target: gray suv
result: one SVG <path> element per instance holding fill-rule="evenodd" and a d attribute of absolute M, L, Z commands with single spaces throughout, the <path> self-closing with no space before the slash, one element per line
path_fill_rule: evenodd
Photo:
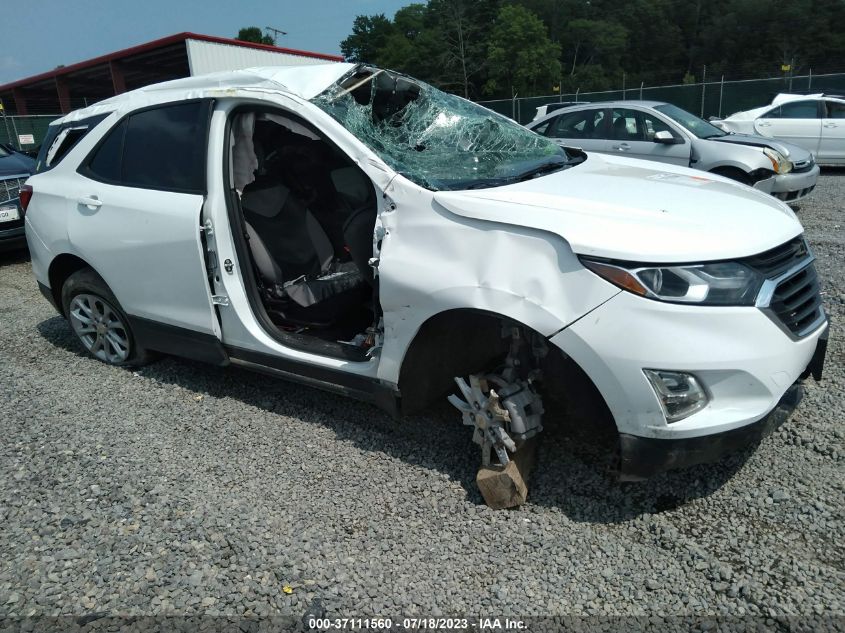
<path fill-rule="evenodd" d="M 728 133 L 702 119 L 671 104 L 651 101 L 617 101 L 574 106 L 556 111 L 530 123 L 529 128 L 566 146 L 576 146 L 588 151 L 626 155 L 631 157 L 681 165 L 722 175 L 770 194 L 792 205 L 807 196 L 815 187 L 819 171 L 811 153 L 798 146 L 762 136 Z"/>

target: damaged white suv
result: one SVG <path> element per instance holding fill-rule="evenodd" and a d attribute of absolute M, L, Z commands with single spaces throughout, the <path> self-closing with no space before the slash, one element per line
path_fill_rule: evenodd
<path fill-rule="evenodd" d="M 371 401 L 393 412 L 410 412 L 449 394 L 482 447 L 484 461 L 505 463 L 526 439 L 565 419 L 587 428 L 609 419 L 619 439 L 621 476 L 634 480 L 664 469 L 708 460 L 771 429 L 800 398 L 800 381 L 811 373 L 820 378 L 828 329 L 813 260 L 793 211 L 776 199 L 725 178 L 680 167 L 567 150 L 488 110 L 396 73 L 357 64 L 255 69 L 178 80 L 127 93 L 70 114 L 52 125 L 28 189 L 25 219 L 33 270 L 43 294 L 66 317 L 85 348 L 102 361 L 117 365 L 141 364 L 155 350 L 224 365 L 239 365 Z"/>

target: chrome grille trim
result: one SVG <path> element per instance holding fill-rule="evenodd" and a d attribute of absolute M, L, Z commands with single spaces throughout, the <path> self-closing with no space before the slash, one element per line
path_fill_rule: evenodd
<path fill-rule="evenodd" d="M 803 248 L 803 257 L 797 257 L 799 252 L 794 249 L 794 240 L 768 252 L 764 255 L 780 250 L 782 255 L 799 260 L 786 269 L 777 272 L 765 280 L 760 289 L 755 305 L 783 331 L 793 340 L 799 340 L 821 327 L 827 321 L 822 304 L 818 277 L 813 263 L 815 259 L 804 240 L 800 237 Z M 747 259 L 759 261 L 760 255 Z M 778 270 L 776 265 L 771 271 Z M 772 258 L 764 258 L 764 262 Z"/>

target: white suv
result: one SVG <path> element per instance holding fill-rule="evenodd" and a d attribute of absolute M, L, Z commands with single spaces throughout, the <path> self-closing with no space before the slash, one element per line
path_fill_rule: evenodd
<path fill-rule="evenodd" d="M 727 179 L 676 166 L 567 150 L 480 106 L 395 73 L 360 64 L 257 69 L 191 78 L 147 87 L 69 114 L 53 125 L 27 189 L 26 232 L 37 282 L 91 354 L 109 364 L 134 366 L 155 350 L 224 365 L 238 365 L 371 401 L 393 412 L 410 412 L 448 394 L 474 432 L 485 462 L 507 463 L 509 454 L 544 427 L 567 420 L 592 430 L 605 416 L 619 437 L 621 476 L 634 480 L 664 469 L 707 460 L 772 428 L 800 399 L 800 380 L 811 373 L 820 378 L 827 332 L 813 260 L 795 215 L 783 202 Z"/>

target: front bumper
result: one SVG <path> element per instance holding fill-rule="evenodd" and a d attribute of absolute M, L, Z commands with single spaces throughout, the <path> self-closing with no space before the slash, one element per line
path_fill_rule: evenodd
<path fill-rule="evenodd" d="M 620 451 L 619 480 L 624 481 L 639 481 L 664 471 L 692 466 L 698 464 L 714 462 L 727 455 L 758 442 L 770 434 L 787 420 L 803 398 L 803 388 L 798 382 L 788 389 L 772 411 L 759 421 L 721 434 L 671 440 L 641 437 L 628 434 L 620 434 Z"/>
<path fill-rule="evenodd" d="M 827 320 L 802 338 L 795 339 L 787 335 L 777 323 L 756 307 L 691 306 L 658 302 L 622 292 L 552 337 L 551 341 L 584 370 L 600 392 L 612 414 L 619 433 L 646 438 L 673 440 L 721 434 L 759 421 L 774 409 L 787 390 L 800 378 L 811 363 L 820 339 L 827 335 Z M 685 372 L 695 375 L 706 391 L 709 401 L 705 408 L 677 422 L 667 423 L 657 397 L 643 372 L 644 368 Z"/>
<path fill-rule="evenodd" d="M 820 171 L 819 165 L 814 165 L 809 171 L 798 173 L 791 172 L 791 173 L 774 176 L 774 183 L 770 192 L 773 196 L 788 203 L 797 202 L 807 197 L 814 190 Z"/>

